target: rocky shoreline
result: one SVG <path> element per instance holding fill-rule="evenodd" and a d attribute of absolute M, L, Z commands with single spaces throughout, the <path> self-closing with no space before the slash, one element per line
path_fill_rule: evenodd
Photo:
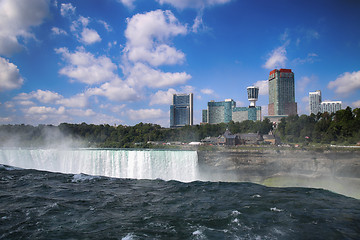
<path fill-rule="evenodd" d="M 245 181 L 258 183 L 269 186 L 302 187 L 314 187 L 327 189 L 336 192 L 353 197 L 360 198 L 360 190 L 358 190 L 360 185 L 360 153 L 348 151 L 328 151 L 322 152 L 298 150 L 282 150 L 270 149 L 254 150 L 255 149 L 228 150 L 224 149 L 220 151 L 198 151 L 198 160 L 201 167 L 208 174 L 218 177 L 218 181 Z"/>

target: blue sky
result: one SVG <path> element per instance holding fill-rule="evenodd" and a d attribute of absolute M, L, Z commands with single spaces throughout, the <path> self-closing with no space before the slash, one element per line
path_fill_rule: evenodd
<path fill-rule="evenodd" d="M 169 107 L 173 93 L 194 93 L 194 123 L 198 124 L 201 120 L 201 110 L 206 108 L 209 100 L 222 101 L 230 97 L 236 101 L 238 106 L 248 106 L 246 87 L 252 85 L 260 86 L 259 105 L 263 107 L 263 114 L 267 114 L 268 95 L 266 82 L 269 72 L 276 68 L 291 68 L 295 74 L 298 114 L 308 114 L 308 91 L 322 90 L 323 100 L 342 100 L 344 107 L 360 107 L 360 0 L 318 0 L 314 1 L 282 0 L 74 0 L 0 0 L 0 124 L 58 124 L 62 122 L 76 123 L 113 124 L 133 125 L 139 122 L 157 123 L 165 127 L 169 127 Z"/>

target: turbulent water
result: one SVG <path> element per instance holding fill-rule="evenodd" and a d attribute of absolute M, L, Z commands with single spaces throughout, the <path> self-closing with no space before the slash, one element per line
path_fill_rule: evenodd
<path fill-rule="evenodd" d="M 0 239 L 357 239 L 360 235 L 360 201 L 321 189 L 301 188 L 272 188 L 250 183 L 236 183 L 193 181 L 202 178 L 196 159 L 196 152 L 186 151 L 168 151 L 56 150 L 8 150 L 0 150 L 0 176 Z M 44 169 L 51 172 L 11 167 Z M 165 181 L 160 179 L 176 179 L 181 181 Z M 110 176 L 92 176 L 86 174 Z"/>

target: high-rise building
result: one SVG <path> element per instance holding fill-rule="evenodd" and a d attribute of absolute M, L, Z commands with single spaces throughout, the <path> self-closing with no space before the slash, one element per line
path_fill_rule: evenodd
<path fill-rule="evenodd" d="M 312 113 L 316 115 L 317 113 L 321 112 L 321 101 L 322 103 L 321 96 L 321 92 L 322 91 L 318 90 L 314 92 L 309 92 L 309 106 L 310 114 L 312 114 Z"/>
<path fill-rule="evenodd" d="M 261 106 L 256 106 L 256 102 L 258 98 L 259 88 L 254 86 L 252 86 L 247 88 L 248 98 L 250 102 L 250 107 L 236 107 L 236 102 L 231 99 L 226 99 L 225 101 L 219 102 L 212 101 L 208 103 L 208 108 L 202 112 L 202 122 L 205 123 L 215 124 L 220 123 L 227 123 L 231 121 L 237 122 L 241 122 L 247 120 L 252 120 L 254 121 L 261 120 Z"/>
<path fill-rule="evenodd" d="M 339 110 L 341 110 L 341 107 L 342 101 L 324 101 L 320 103 L 322 104 L 321 105 L 320 110 L 322 113 L 326 112 L 331 113 L 335 113 Z"/>
<path fill-rule="evenodd" d="M 186 125 L 193 125 L 193 94 L 191 93 L 189 94 L 174 94 L 173 97 L 173 103 L 170 107 L 170 127 L 173 128 L 178 127 L 182 127 Z"/>
<path fill-rule="evenodd" d="M 270 116 L 274 116 L 293 115 L 297 114 L 297 104 L 295 101 L 295 90 L 294 73 L 289 69 L 281 69 L 279 70 L 275 69 L 270 72 L 268 81 L 269 85 L 269 96 L 268 113 Z"/>
<path fill-rule="evenodd" d="M 232 108 L 236 106 L 236 102 L 231 99 L 226 99 L 225 101 L 217 102 L 214 101 L 208 102 L 207 117 L 207 123 L 213 124 L 222 123 L 227 123 L 231 121 L 232 119 Z"/>

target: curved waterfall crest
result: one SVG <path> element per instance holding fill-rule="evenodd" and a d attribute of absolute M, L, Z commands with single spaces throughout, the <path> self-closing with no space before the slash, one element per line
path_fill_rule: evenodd
<path fill-rule="evenodd" d="M 64 150 L 56 149 L 0 149 L 0 164 L 8 165 L 21 168 L 42 170 L 54 172 L 69 173 L 77 174 L 80 173 L 103 176 L 121 178 L 146 179 L 151 179 L 176 180 L 184 182 L 188 182 L 198 180 L 198 159 L 196 151 L 151 150 L 97 149 L 68 149 Z"/>

